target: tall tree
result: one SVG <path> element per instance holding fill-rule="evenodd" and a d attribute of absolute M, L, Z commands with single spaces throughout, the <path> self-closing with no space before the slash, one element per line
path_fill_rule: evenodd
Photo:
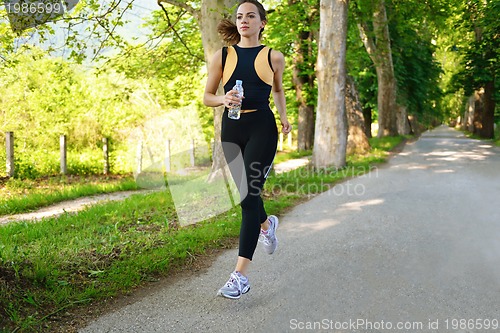
<path fill-rule="evenodd" d="M 359 96 L 353 78 L 348 75 L 346 79 L 346 111 L 348 122 L 348 129 L 347 152 L 348 155 L 355 154 L 363 154 L 368 152 L 370 148 L 368 137 L 366 134 L 365 122 L 363 112 L 363 110 L 359 101 Z"/>
<path fill-rule="evenodd" d="M 269 20 L 273 23 L 266 27 L 266 44 L 283 52 L 291 70 L 287 70 L 284 74 L 284 84 L 288 87 L 287 91 L 288 111 L 293 117 L 297 116 L 297 145 L 299 150 L 307 150 L 312 149 L 314 138 L 314 114 L 317 101 L 317 92 L 315 70 L 315 65 L 317 57 L 317 39 L 319 27 L 319 0 L 285 0 L 270 11 Z"/>
<path fill-rule="evenodd" d="M 347 121 L 345 103 L 346 71 L 346 52 L 347 28 L 348 0 L 320 0 L 320 27 L 317 68 L 318 88 L 318 108 L 316 118 L 315 136 L 312 161 L 315 168 L 334 167 L 340 168 L 346 166 L 347 128 Z"/>
<path fill-rule="evenodd" d="M 389 18 L 389 27 L 391 34 L 392 53 L 395 73 L 397 80 L 397 102 L 401 107 L 405 107 L 414 124 L 416 118 L 421 124 L 430 125 L 442 122 L 444 118 L 442 110 L 436 106 L 442 98 L 442 91 L 439 84 L 442 69 L 436 58 L 436 49 L 438 29 L 448 14 L 447 5 L 437 0 L 431 3 L 424 3 L 417 1 L 388 0 L 386 4 Z M 401 123 L 401 127 L 408 126 L 408 120 L 397 118 Z M 416 133 L 417 129 L 413 126 L 412 130 Z"/>
<path fill-rule="evenodd" d="M 393 136 L 398 134 L 397 121 L 397 111 L 396 92 L 397 86 L 392 57 L 391 44 L 387 14 L 385 4 L 385 0 L 376 0 L 369 2 L 362 0 L 356 0 L 353 7 L 355 10 L 355 16 L 362 40 L 369 55 L 375 66 L 377 75 L 378 87 L 378 94 L 377 98 L 379 131 L 378 132 L 378 137 L 389 136 Z"/>
<path fill-rule="evenodd" d="M 229 17 L 228 11 L 237 4 L 238 0 L 201 0 L 201 3 L 196 5 L 191 2 L 187 2 L 175 0 L 158 0 L 158 4 L 167 3 L 184 9 L 190 13 L 197 21 L 200 29 L 205 58 L 208 68 L 213 55 L 217 50 L 224 45 L 218 34 L 217 29 L 217 25 L 223 17 Z M 221 120 L 224 106 L 214 108 L 214 135 L 216 139 L 213 152 L 213 170 L 219 170 L 224 162 L 224 157 L 221 144 L 219 140 L 221 131 Z M 219 86 L 218 94 L 223 94 L 223 87 Z"/>
<path fill-rule="evenodd" d="M 314 140 L 314 124 L 315 90 L 315 78 L 314 67 L 316 51 L 314 47 L 315 35 L 314 27 L 316 26 L 318 11 L 316 7 L 318 4 L 318 0 L 305 4 L 301 1 L 295 0 L 288 0 L 289 9 L 293 6 L 300 12 L 295 17 L 296 20 L 301 20 L 301 22 L 296 22 L 295 28 L 298 29 L 294 42 L 293 73 L 293 84 L 295 88 L 298 107 L 298 150 L 307 150 L 312 149 Z"/>
<path fill-rule="evenodd" d="M 467 1 L 464 17 L 465 26 L 472 32 L 473 38 L 467 47 L 464 59 L 464 70 L 462 74 L 462 80 L 466 94 L 476 96 L 474 106 L 474 132 L 484 138 L 494 138 L 494 120 L 496 103 L 500 98 L 500 93 L 498 93 L 498 76 L 500 73 L 500 24 L 498 20 L 500 13 L 500 5 L 498 1 L 484 0 Z"/>

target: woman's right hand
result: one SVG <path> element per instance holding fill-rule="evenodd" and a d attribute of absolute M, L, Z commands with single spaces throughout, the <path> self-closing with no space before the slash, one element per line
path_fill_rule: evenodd
<path fill-rule="evenodd" d="M 222 104 L 228 108 L 229 108 L 235 105 L 240 105 L 242 102 L 242 98 L 238 97 L 238 91 L 234 90 L 229 90 L 224 96 L 224 103 Z"/>

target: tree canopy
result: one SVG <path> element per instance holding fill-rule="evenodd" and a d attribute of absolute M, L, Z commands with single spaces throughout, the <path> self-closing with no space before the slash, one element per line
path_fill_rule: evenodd
<path fill-rule="evenodd" d="M 98 148 L 102 137 L 110 137 L 118 147 L 132 129 L 157 116 L 187 107 L 198 115 L 207 145 L 214 137 L 214 114 L 200 103 L 206 76 L 206 44 L 200 31 L 204 6 L 210 1 L 165 1 L 142 20 L 149 33 L 144 39 L 130 38 L 126 31 L 128 13 L 134 13 L 134 6 L 142 6 L 136 1 L 109 0 L 104 2 L 90 0 L 79 2 L 77 6 L 51 23 L 20 32 L 11 30 L 5 8 L 0 7 L 0 84 L 3 90 L 0 100 L 0 127 L 3 132 L 15 131 L 17 151 L 32 151 L 40 147 L 57 151 L 57 137 L 63 133 L 71 136 L 70 147 L 76 151 Z M 485 110 L 480 122 L 498 122 L 500 29 L 499 23 L 500 5 L 498 1 L 462 0 L 425 2 L 417 1 L 388 0 L 382 2 L 386 11 L 391 60 L 394 70 L 396 103 L 424 127 L 443 122 L 453 122 L 462 117 L 467 98 L 476 92 L 484 91 Z M 318 0 L 263 1 L 269 12 L 263 43 L 286 54 L 287 66 L 284 81 L 290 118 L 300 133 L 313 132 L 317 105 L 317 61 L 320 13 Z M 354 79 L 365 118 L 376 123 L 379 115 L 377 64 L 372 61 L 360 34 L 359 26 L 368 27 L 363 38 L 373 38 L 376 47 L 381 41 L 376 38 L 374 9 L 366 0 L 354 0 L 350 3 L 347 36 L 347 74 Z M 212 17 L 228 16 L 232 8 L 226 8 Z M 304 147 L 311 148 L 306 134 L 300 139 Z M 488 120 L 488 112 L 493 112 L 493 120 Z"/>

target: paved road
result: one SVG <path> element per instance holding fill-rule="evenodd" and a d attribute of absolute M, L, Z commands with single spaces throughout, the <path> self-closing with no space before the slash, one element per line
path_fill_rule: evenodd
<path fill-rule="evenodd" d="M 418 141 L 408 145 L 385 166 L 367 175 L 349 180 L 297 207 L 281 218 L 279 233 L 281 244 L 274 256 L 268 256 L 258 247 L 250 275 L 252 289 L 238 301 L 215 297 L 217 289 L 226 281 L 238 251 L 229 250 L 220 255 L 208 270 L 157 290 L 151 295 L 99 319 L 82 329 L 82 333 L 109 332 L 382 332 L 495 332 L 500 330 L 484 330 L 489 319 L 493 325 L 500 319 L 500 209 L 498 203 L 500 196 L 500 150 L 487 143 L 468 139 L 452 129 L 441 127 L 423 135 Z M 402 325 L 408 329 L 397 329 Z"/>

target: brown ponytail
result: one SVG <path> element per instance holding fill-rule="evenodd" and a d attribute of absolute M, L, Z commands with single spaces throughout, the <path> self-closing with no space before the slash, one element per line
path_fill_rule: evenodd
<path fill-rule="evenodd" d="M 232 45 L 236 44 L 240 41 L 241 37 L 235 24 L 235 23 L 228 19 L 224 19 L 217 25 L 217 30 L 221 37 L 224 42 L 228 45 Z"/>

